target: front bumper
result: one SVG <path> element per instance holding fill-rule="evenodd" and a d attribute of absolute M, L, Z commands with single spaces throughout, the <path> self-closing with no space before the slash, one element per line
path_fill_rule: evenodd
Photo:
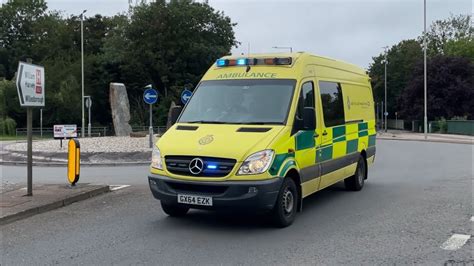
<path fill-rule="evenodd" d="M 255 181 L 220 181 L 216 182 L 202 181 L 191 181 L 179 180 L 160 175 L 149 174 L 149 185 L 154 197 L 168 204 L 177 204 L 177 194 L 181 194 L 207 196 L 211 196 L 213 203 L 212 207 L 194 205 L 186 205 L 192 208 L 207 209 L 237 208 L 248 210 L 270 210 L 274 207 L 283 179 L 279 177 L 267 180 Z"/>

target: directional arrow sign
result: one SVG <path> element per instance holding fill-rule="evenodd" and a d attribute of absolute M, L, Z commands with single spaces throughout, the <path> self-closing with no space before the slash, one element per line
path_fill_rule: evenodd
<path fill-rule="evenodd" d="M 156 103 L 158 99 L 158 94 L 156 90 L 151 88 L 150 88 L 146 90 L 145 89 L 143 96 L 144 102 L 151 105 L 152 104 Z"/>
<path fill-rule="evenodd" d="M 19 97 L 21 107 L 41 107 L 45 106 L 45 84 L 44 67 L 23 62 L 19 62 L 16 81 L 18 95 Z"/>
<path fill-rule="evenodd" d="M 181 95 L 181 100 L 184 106 L 187 102 L 188 102 L 192 95 L 192 92 L 190 90 L 187 89 L 183 90 L 183 91 Z"/>

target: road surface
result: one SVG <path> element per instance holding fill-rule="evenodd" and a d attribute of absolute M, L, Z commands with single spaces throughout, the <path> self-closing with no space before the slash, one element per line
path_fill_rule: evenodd
<path fill-rule="evenodd" d="M 264 216 L 235 213 L 218 213 L 193 210 L 185 218 L 170 218 L 163 213 L 148 189 L 146 179 L 147 167 L 83 167 L 81 182 L 117 184 L 129 184 L 132 186 L 56 210 L 0 227 L 2 246 L 1 265 L 33 264 L 74 264 L 97 265 L 111 264 L 212 265 L 232 264 L 257 265 L 290 264 L 294 265 L 335 264 L 442 264 L 446 262 L 474 263 L 472 238 L 465 243 L 447 240 L 458 235 L 468 236 L 472 235 L 473 197 L 473 145 L 393 141 L 377 142 L 376 165 L 369 170 L 369 180 L 361 192 L 344 191 L 342 184 L 337 184 L 304 200 L 303 209 L 292 226 L 282 229 L 272 228 Z M 65 169 L 60 167 L 46 168 L 35 167 L 35 182 L 65 182 Z M 25 168 L 5 165 L 2 169 L 3 178 L 11 182 L 23 182 Z"/>

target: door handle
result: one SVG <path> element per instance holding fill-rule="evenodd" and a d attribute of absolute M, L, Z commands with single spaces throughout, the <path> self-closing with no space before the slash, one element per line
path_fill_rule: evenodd
<path fill-rule="evenodd" d="M 326 136 L 328 134 L 325 130 L 322 134 L 324 136 Z"/>
<path fill-rule="evenodd" d="M 320 134 L 316 133 L 312 136 L 315 138 L 319 137 L 319 135 Z"/>

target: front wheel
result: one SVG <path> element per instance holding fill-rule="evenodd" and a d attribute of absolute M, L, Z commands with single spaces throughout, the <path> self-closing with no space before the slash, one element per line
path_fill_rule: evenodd
<path fill-rule="evenodd" d="M 286 227 L 292 224 L 294 220 L 296 215 L 298 198 L 298 194 L 295 183 L 291 178 L 285 178 L 279 192 L 277 200 L 272 213 L 274 222 L 276 226 L 281 228 Z"/>
<path fill-rule="evenodd" d="M 180 217 L 186 215 L 189 210 L 189 207 L 183 206 L 176 204 L 169 204 L 162 202 L 161 201 L 161 206 L 164 212 L 168 215 L 172 217 Z"/>
<path fill-rule="evenodd" d="M 350 177 L 345 179 L 344 181 L 346 189 L 354 191 L 359 191 L 363 188 L 365 181 L 367 177 L 367 166 L 365 158 L 362 156 L 360 156 L 359 159 L 357 166 L 356 171 L 354 175 Z"/>

